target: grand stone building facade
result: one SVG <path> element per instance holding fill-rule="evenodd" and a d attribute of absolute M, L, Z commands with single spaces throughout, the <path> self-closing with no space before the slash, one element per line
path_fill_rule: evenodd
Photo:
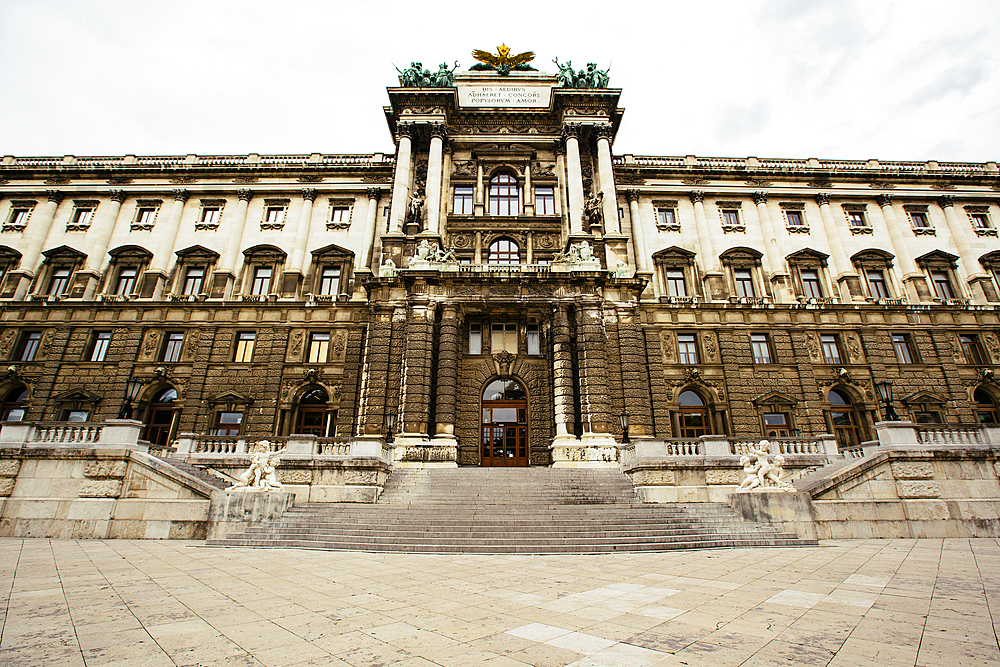
<path fill-rule="evenodd" d="M 392 425 L 398 465 L 578 465 L 615 463 L 626 413 L 630 437 L 685 441 L 709 434 L 748 437 L 835 433 L 844 447 L 873 438 L 873 424 L 884 417 L 874 383 L 893 382 L 895 412 L 916 422 L 963 424 L 998 422 L 1000 267 L 1000 175 L 996 164 L 615 155 L 611 149 L 623 115 L 617 89 L 568 87 L 554 75 L 461 73 L 453 86 L 389 88 L 385 113 L 396 154 L 4 158 L 0 170 L 0 353 L 3 420 L 102 421 L 131 408 L 147 440 L 165 447 L 186 432 L 216 439 L 314 434 L 320 444 L 385 436 Z M 134 401 L 125 406 L 128 380 L 143 380 Z"/>

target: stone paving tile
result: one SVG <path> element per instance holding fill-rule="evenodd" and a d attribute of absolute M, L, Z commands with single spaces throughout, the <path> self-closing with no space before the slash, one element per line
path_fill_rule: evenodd
<path fill-rule="evenodd" d="M 419 555 L 205 548 L 196 542 L 27 540 L 0 538 L 0 665 L 18 665 L 281 667 L 399 665 L 406 667 L 556 667 L 807 664 L 951 667 L 1000 664 L 997 634 L 1000 604 L 1000 543 L 991 539 L 829 541 L 812 548 L 710 550 L 684 553 L 544 556 Z"/>

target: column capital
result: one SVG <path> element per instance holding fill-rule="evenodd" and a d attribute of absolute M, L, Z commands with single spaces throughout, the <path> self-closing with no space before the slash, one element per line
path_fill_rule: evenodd
<path fill-rule="evenodd" d="M 756 205 L 766 204 L 768 195 L 767 193 L 762 191 L 758 191 L 753 193 L 752 197 Z"/>
<path fill-rule="evenodd" d="M 439 138 L 443 140 L 447 139 L 447 128 L 445 122 L 433 122 L 428 124 L 429 131 L 431 139 L 435 138 Z"/>
<path fill-rule="evenodd" d="M 119 189 L 115 190 L 110 190 L 110 199 L 119 203 L 125 202 L 126 195 L 124 190 Z"/>
<path fill-rule="evenodd" d="M 553 151 L 556 156 L 563 155 L 565 154 L 565 147 L 562 140 L 557 140 L 553 142 Z"/>
<path fill-rule="evenodd" d="M 876 201 L 880 207 L 891 206 L 892 202 L 892 195 L 888 194 L 880 194 L 876 196 Z"/>
<path fill-rule="evenodd" d="M 184 202 L 189 198 L 189 192 L 185 189 L 173 189 L 172 192 L 175 201 L 179 201 Z"/>
<path fill-rule="evenodd" d="M 379 201 L 383 194 L 383 189 L 376 187 L 370 187 L 366 189 L 368 198 L 375 201 Z"/>
<path fill-rule="evenodd" d="M 252 189 L 247 188 L 237 190 L 237 193 L 239 200 L 248 202 L 252 199 L 253 195 Z"/>
<path fill-rule="evenodd" d="M 636 189 L 626 189 L 625 194 L 626 198 L 628 202 L 637 202 L 640 198 L 640 190 Z"/>
<path fill-rule="evenodd" d="M 415 124 L 411 122 L 401 122 L 397 124 L 396 132 L 398 141 L 404 139 L 402 138 L 410 139 L 414 138 L 416 131 Z"/>
<path fill-rule="evenodd" d="M 704 191 L 691 191 L 688 196 L 692 203 L 703 203 L 705 195 Z"/>
<path fill-rule="evenodd" d="M 567 141 L 570 139 L 579 139 L 581 133 L 582 127 L 580 123 L 563 123 L 561 130 L 561 134 L 563 141 Z"/>
<path fill-rule="evenodd" d="M 951 195 L 941 195 L 937 200 L 938 205 L 943 209 L 954 206 L 954 197 Z"/>
<path fill-rule="evenodd" d="M 317 195 L 317 190 L 314 188 L 303 188 L 301 191 L 303 199 L 309 201 L 314 201 Z"/>
<path fill-rule="evenodd" d="M 595 127 L 596 136 L 598 140 L 605 139 L 610 142 L 613 133 L 613 129 L 611 123 L 599 123 Z"/>
<path fill-rule="evenodd" d="M 48 201 L 58 203 L 62 201 L 65 195 L 60 191 L 56 190 L 46 190 L 45 193 Z"/>
<path fill-rule="evenodd" d="M 817 193 L 815 197 L 817 204 L 821 206 L 824 205 L 830 205 L 831 199 L 829 193 Z"/>

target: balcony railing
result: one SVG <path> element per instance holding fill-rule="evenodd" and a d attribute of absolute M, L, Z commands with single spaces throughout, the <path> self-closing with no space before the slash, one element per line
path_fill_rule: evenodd
<path fill-rule="evenodd" d="M 983 427 L 977 424 L 971 425 L 922 425 L 915 425 L 916 434 L 918 443 L 925 446 L 946 445 L 982 445 L 987 443 Z"/>

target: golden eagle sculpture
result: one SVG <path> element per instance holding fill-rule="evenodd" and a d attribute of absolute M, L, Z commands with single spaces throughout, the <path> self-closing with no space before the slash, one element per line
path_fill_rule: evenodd
<path fill-rule="evenodd" d="M 512 70 L 529 70 L 534 72 L 535 68 L 527 64 L 535 58 L 535 53 L 530 51 L 512 55 L 510 48 L 503 44 L 498 47 L 496 55 L 486 51 L 477 49 L 472 51 L 472 56 L 481 63 L 472 66 L 470 70 L 496 70 L 499 75 L 506 76 Z"/>

